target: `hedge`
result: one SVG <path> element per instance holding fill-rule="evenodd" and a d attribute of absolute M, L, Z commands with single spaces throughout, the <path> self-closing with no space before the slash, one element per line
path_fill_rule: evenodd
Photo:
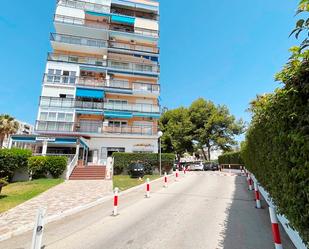
<path fill-rule="evenodd" d="M 146 173 L 148 174 L 152 174 L 153 170 L 158 169 L 159 167 L 159 154 L 157 153 L 132 153 L 116 152 L 112 155 L 114 159 L 114 173 L 115 175 L 124 173 L 126 174 L 128 170 L 128 166 L 132 163 L 140 161 L 146 164 Z M 175 155 L 172 153 L 162 153 L 161 157 L 162 159 L 162 171 L 169 171 L 172 169 L 174 161 L 175 161 Z"/>
<path fill-rule="evenodd" d="M 228 152 L 219 156 L 218 159 L 219 164 L 238 164 L 243 165 L 244 163 L 241 157 L 241 152 Z"/>
<path fill-rule="evenodd" d="M 55 178 L 59 178 L 62 174 L 66 168 L 67 164 L 67 159 L 66 157 L 58 156 L 34 156 L 29 158 L 28 163 L 28 169 L 29 173 L 31 173 L 33 178 L 35 179 L 45 177 L 49 174 L 50 174 Z"/>
<path fill-rule="evenodd" d="M 277 89 L 274 93 L 258 97 L 251 105 L 251 110 L 253 114 L 252 122 L 246 135 L 246 140 L 242 147 L 242 156 L 246 166 L 256 177 L 263 186 L 269 192 L 278 208 L 279 212 L 287 217 L 291 226 L 299 232 L 305 243 L 309 246 L 309 63 L 307 59 L 301 62 L 294 61 L 287 66 L 278 76 L 279 80 L 283 81 L 284 85 L 281 89 Z"/>
<path fill-rule="evenodd" d="M 0 149 L 0 178 L 8 178 L 9 181 L 11 181 L 15 171 L 20 168 L 26 168 L 28 159 L 31 155 L 33 153 L 29 150 L 25 149 L 11 148 L 13 149 Z"/>

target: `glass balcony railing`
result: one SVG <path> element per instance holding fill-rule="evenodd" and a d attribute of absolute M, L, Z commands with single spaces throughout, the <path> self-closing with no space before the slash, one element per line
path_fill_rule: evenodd
<path fill-rule="evenodd" d="M 109 102 L 105 102 L 104 105 L 104 109 L 107 110 L 129 111 L 136 112 L 155 113 L 160 113 L 160 107 L 156 105 L 146 104 L 131 104 L 127 103 Z"/>
<path fill-rule="evenodd" d="M 55 15 L 53 20 L 57 23 L 60 23 L 69 24 L 87 27 L 100 29 L 104 31 L 116 34 L 127 33 L 131 35 L 143 36 L 147 37 L 156 38 L 160 37 L 158 31 L 140 28 L 133 29 L 128 29 L 124 27 L 117 25 L 113 25 L 111 26 L 105 22 L 97 21 L 86 19 L 69 16 L 59 15 Z"/>
<path fill-rule="evenodd" d="M 121 134 L 125 134 L 146 135 L 152 135 L 157 134 L 157 130 L 155 127 L 151 126 L 137 126 L 121 125 L 123 126 L 109 125 L 105 126 L 102 121 L 80 121 L 75 124 L 75 131 L 77 132 L 94 133 L 104 133 Z"/>
<path fill-rule="evenodd" d="M 40 106 L 43 107 L 49 107 L 68 108 L 72 108 L 91 109 L 98 109 L 103 110 L 104 104 L 103 102 L 85 101 L 80 100 L 76 100 L 72 98 L 49 97 L 42 96 L 41 95 L 40 102 Z"/>
<path fill-rule="evenodd" d="M 50 74 L 44 74 L 43 81 L 44 84 L 53 84 L 70 85 L 74 86 L 74 85 L 90 87 L 107 88 L 114 88 L 121 89 L 132 90 L 137 93 L 147 93 L 160 94 L 160 85 L 147 83 L 137 82 L 129 83 L 129 81 L 120 80 L 116 79 L 111 79 L 107 80 L 104 78 L 84 77 L 70 76 Z"/>
<path fill-rule="evenodd" d="M 131 62 L 124 60 L 120 60 L 110 59 L 106 60 L 95 57 L 89 57 L 70 55 L 66 55 L 48 53 L 48 60 L 55 61 L 67 62 L 83 64 L 91 65 L 96 66 L 105 67 L 113 69 L 118 69 L 127 71 L 132 72 L 140 72 L 159 73 L 159 67 L 157 64 L 139 63 L 135 62 Z"/>
<path fill-rule="evenodd" d="M 42 121 L 38 120 L 36 123 L 36 131 L 56 132 L 71 132 L 73 131 L 74 123 L 72 122 L 66 122 L 48 121 Z"/>
<path fill-rule="evenodd" d="M 82 1 L 74 0 L 58 0 L 57 3 L 58 5 L 68 7 L 80 9 L 102 13 L 109 13 L 110 11 L 110 6 L 106 5 L 99 4 Z"/>
<path fill-rule="evenodd" d="M 51 33 L 50 40 L 51 38 L 51 41 L 64 43 L 76 45 L 87 46 L 96 47 L 100 48 L 105 47 L 107 48 L 107 43 L 105 40 L 95 39 L 84 37 L 74 36 L 61 34 Z"/>
<path fill-rule="evenodd" d="M 103 110 L 104 106 L 104 103 L 102 102 L 93 102 L 77 100 L 75 102 L 75 106 L 76 108 L 87 109 L 96 109 Z"/>

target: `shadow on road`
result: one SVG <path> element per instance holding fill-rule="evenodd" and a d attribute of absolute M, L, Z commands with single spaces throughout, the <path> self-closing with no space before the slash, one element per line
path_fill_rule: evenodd
<path fill-rule="evenodd" d="M 267 203 L 263 200 L 261 200 L 262 205 L 262 209 L 255 209 L 254 191 L 248 191 L 246 179 L 244 176 L 236 176 L 234 182 L 234 193 L 229 207 L 225 210 L 227 219 L 225 219 L 224 224 L 221 224 L 224 230 L 221 234 L 220 248 L 229 249 L 270 249 L 274 248 L 271 226 Z M 282 227 L 280 227 L 282 241 L 284 249 L 296 249 L 288 237 L 284 232 Z"/>

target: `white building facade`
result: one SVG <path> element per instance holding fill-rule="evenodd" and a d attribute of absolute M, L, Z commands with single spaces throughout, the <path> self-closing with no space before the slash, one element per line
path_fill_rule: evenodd
<path fill-rule="evenodd" d="M 159 2 L 151 0 L 58 0 L 54 18 L 55 32 L 50 35 L 53 52 L 48 53 L 40 99 L 35 131 L 40 137 L 47 137 L 52 143 L 46 142 L 45 153 L 74 154 L 78 143 L 82 140 L 87 152 L 81 152 L 79 157 L 87 164 L 100 165 L 105 165 L 107 158 L 114 152 L 158 152 L 158 120 L 160 116 L 160 107 L 158 98 L 160 94 L 159 75 Z M 76 138 L 73 146 L 67 141 L 72 141 Z"/>

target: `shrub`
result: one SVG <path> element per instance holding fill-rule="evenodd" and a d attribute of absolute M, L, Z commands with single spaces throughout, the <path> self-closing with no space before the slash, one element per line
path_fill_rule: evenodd
<path fill-rule="evenodd" d="M 28 167 L 29 173 L 32 173 L 32 177 L 36 179 L 37 178 L 42 178 L 46 177 L 49 172 L 54 178 L 56 178 L 60 177 L 66 168 L 67 164 L 67 159 L 66 157 L 56 156 L 34 156 L 29 158 L 28 163 Z"/>
<path fill-rule="evenodd" d="M 27 167 L 27 163 L 28 159 L 31 155 L 32 154 L 30 150 L 24 149 L 12 148 L 14 149 L 0 149 L 0 178 L 7 177 L 10 182 L 12 178 L 16 169 L 20 168 Z"/>
<path fill-rule="evenodd" d="M 292 227 L 298 231 L 307 245 L 309 245 L 309 139 L 309 61 L 305 59 L 301 62 L 296 60 L 288 64 L 277 77 L 284 83 L 284 87 L 275 91 L 274 93 L 261 96 L 251 103 L 251 110 L 253 114 L 252 121 L 246 136 L 246 141 L 242 147 L 242 156 L 245 162 L 246 167 L 251 171 L 270 194 L 278 208 L 279 212 L 287 217 Z"/>
<path fill-rule="evenodd" d="M 157 153 L 131 153 L 115 152 L 114 154 L 113 152 L 114 162 L 114 173 L 115 175 L 123 173 L 127 173 L 128 169 L 128 166 L 132 163 L 136 162 L 140 162 L 144 163 L 146 167 L 145 168 L 146 174 L 152 174 L 154 170 L 159 168 L 159 154 Z M 173 166 L 174 161 L 175 159 L 175 155 L 171 153 L 162 153 L 162 171 L 170 171 Z"/>
<path fill-rule="evenodd" d="M 8 184 L 10 183 L 7 182 L 7 178 L 4 178 L 0 179 L 0 193 L 1 195 L 2 187 L 9 185 Z"/>
<path fill-rule="evenodd" d="M 65 170 L 67 165 L 67 158 L 62 156 L 51 156 L 47 157 L 47 169 L 50 174 L 55 178 L 59 178 Z"/>
<path fill-rule="evenodd" d="M 219 156 L 218 159 L 219 164 L 238 164 L 242 165 L 244 164 L 242 159 L 241 156 L 241 152 L 228 152 Z"/>
<path fill-rule="evenodd" d="M 28 159 L 28 170 L 34 179 L 39 178 L 46 177 L 48 171 L 47 170 L 47 158 L 49 157 L 41 156 L 33 156 Z"/>

